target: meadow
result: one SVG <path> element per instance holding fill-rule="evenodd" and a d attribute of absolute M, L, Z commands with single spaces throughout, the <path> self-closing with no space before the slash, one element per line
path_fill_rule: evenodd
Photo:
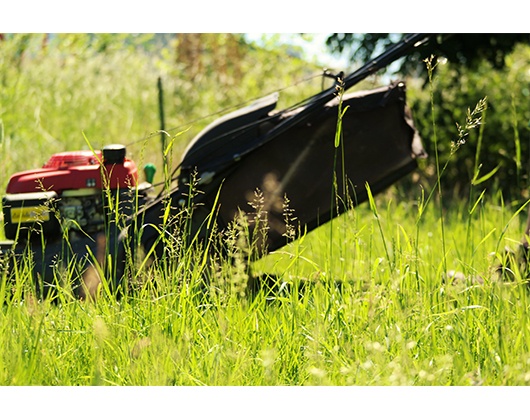
<path fill-rule="evenodd" d="M 189 271 L 160 280 L 156 290 L 147 286 L 120 301 L 104 292 L 94 304 L 65 297 L 59 305 L 27 298 L 7 302 L 8 293 L 2 289 L 2 349 L 0 382 L 5 385 L 526 385 L 530 379 L 530 357 L 527 313 L 529 301 L 526 280 L 516 274 L 513 280 L 500 282 L 491 268 L 502 259 L 503 244 L 516 244 L 522 228 L 510 207 L 484 202 L 470 216 L 468 207 L 453 208 L 444 215 L 447 256 L 443 256 L 439 221 L 436 212 L 427 211 L 419 222 L 414 204 L 391 201 L 376 214 L 363 205 L 255 264 L 254 271 L 277 275 L 280 290 L 268 293 L 264 289 L 250 296 L 241 292 L 242 275 L 233 272 L 214 293 L 206 294 L 193 286 L 201 274 Z M 467 278 L 458 282 L 444 278 L 445 266 L 463 271 Z M 485 280 L 482 284 L 472 280 L 478 274 Z M 27 276 L 17 281 L 29 281 Z"/>
<path fill-rule="evenodd" d="M 135 292 L 118 300 L 103 286 L 95 303 L 71 299 L 66 292 L 55 303 L 37 300 L 29 293 L 11 295 L 7 271 L 0 272 L 0 385 L 259 385 L 527 385 L 530 381 L 530 355 L 529 292 L 525 273 L 519 271 L 504 247 L 516 250 L 522 238 L 527 203 L 505 201 L 501 191 L 483 191 L 477 181 L 466 198 L 457 200 L 438 183 L 395 186 L 274 253 L 252 263 L 252 273 L 276 283 L 273 289 L 262 288 L 251 294 L 245 286 L 253 279 L 236 265 L 218 267 L 217 282 L 206 292 L 199 286 L 203 274 L 195 253 L 175 248 L 178 260 L 152 269 L 151 276 L 157 286 L 146 280 Z M 33 57 L 29 64 L 20 63 L 18 70 L 5 61 L 0 118 L 2 126 L 0 148 L 5 175 L 34 166 L 52 152 L 85 147 L 85 137 L 94 143 L 125 142 L 139 164 L 159 159 L 158 127 L 155 82 L 160 72 L 165 70 L 172 104 L 168 106 L 169 126 L 178 128 L 200 108 L 205 115 L 228 99 L 215 83 L 175 77 L 178 69 L 167 67 L 165 58 L 116 50 L 105 55 L 97 54 L 88 48 L 75 56 L 68 52 Z M 19 272 L 15 279 L 17 290 L 27 292 L 33 287 L 30 272 Z M 246 91 L 251 96 L 264 88 L 250 84 L 245 87 L 232 85 L 234 105 Z M 500 278 L 494 267 L 512 262 L 513 275 Z M 175 160 L 186 145 L 186 135 L 175 135 Z M 449 162 L 435 162 L 435 171 L 440 178 Z M 458 270 L 463 276 L 457 279 L 447 277 L 448 270 Z M 260 78 L 252 74 L 244 76 L 254 83 Z M 292 59 L 289 69 L 304 64 Z M 2 178 L 0 184 L 4 189 L 8 179 Z"/>

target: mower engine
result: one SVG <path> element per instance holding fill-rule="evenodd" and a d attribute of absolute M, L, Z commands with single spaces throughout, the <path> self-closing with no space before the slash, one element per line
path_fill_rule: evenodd
<path fill-rule="evenodd" d="M 84 233 L 90 235 L 103 231 L 109 220 L 115 220 L 117 214 L 130 215 L 137 204 L 144 204 L 148 199 L 148 194 L 152 187 L 150 183 L 138 183 L 138 170 L 134 162 L 126 157 L 126 147 L 121 145 L 109 145 L 98 151 L 79 151 L 54 154 L 42 168 L 20 172 L 10 178 L 2 203 L 3 207 L 5 235 L 7 239 L 20 242 L 39 238 L 41 234 L 48 240 L 59 238 L 67 231 L 71 233 Z"/>

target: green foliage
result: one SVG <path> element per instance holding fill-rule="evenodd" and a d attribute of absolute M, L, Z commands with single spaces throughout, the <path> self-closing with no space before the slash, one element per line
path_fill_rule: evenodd
<path fill-rule="evenodd" d="M 199 43 L 192 43 L 193 60 L 179 48 L 185 35 L 168 36 L 111 34 L 10 34 L 0 41 L 0 150 L 4 176 L 0 178 L 0 189 L 4 190 L 10 173 L 41 167 L 51 154 L 68 150 L 86 149 L 83 132 L 96 149 L 111 143 L 127 144 L 131 156 L 139 163 L 154 161 L 160 168 L 162 159 L 159 129 L 157 78 L 162 77 L 164 91 L 166 130 L 172 135 L 185 130 L 172 149 L 174 165 L 180 161 L 180 156 L 189 141 L 205 126 L 223 113 L 271 92 L 282 90 L 279 106 L 291 105 L 320 89 L 319 68 L 288 54 L 285 46 L 268 51 L 246 42 L 242 35 L 222 34 L 197 34 Z M 291 89 L 281 90 L 305 79 L 313 80 Z"/>
<path fill-rule="evenodd" d="M 475 71 L 463 73 L 453 65 L 444 61 L 437 64 L 433 80 L 434 125 L 428 92 L 422 89 L 418 81 L 410 80 L 408 98 L 414 113 L 416 123 L 429 153 L 433 155 L 435 151 L 433 141 L 435 129 L 437 138 L 437 152 L 443 162 L 450 161 L 441 180 L 446 197 L 461 197 L 467 195 L 472 184 L 479 185 L 493 194 L 501 190 L 507 199 L 517 200 L 526 199 L 530 166 L 529 136 L 530 106 L 528 85 L 530 81 L 530 46 L 519 45 L 507 59 L 507 66 L 499 71 L 484 61 Z M 470 112 L 482 102 L 480 127 L 469 120 Z M 434 171 L 428 161 L 423 174 L 433 182 Z M 462 130 L 468 125 L 468 129 L 462 138 Z M 458 142 L 458 150 L 453 149 Z"/>

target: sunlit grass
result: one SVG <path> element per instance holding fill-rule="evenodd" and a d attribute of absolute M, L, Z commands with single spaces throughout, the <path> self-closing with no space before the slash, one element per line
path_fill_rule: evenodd
<path fill-rule="evenodd" d="M 379 199 L 379 222 L 369 206 L 362 206 L 334 220 L 333 244 L 328 243 L 330 229 L 319 229 L 253 265 L 256 272 L 274 273 L 285 286 L 281 291 L 242 296 L 237 289 L 226 287 L 209 294 L 196 285 L 203 277 L 191 264 L 171 276 L 155 269 L 152 278 L 160 280 L 157 288 L 143 287 L 120 301 L 104 294 L 94 304 L 65 297 L 60 305 L 35 301 L 28 295 L 4 303 L 1 313 L 2 344 L 0 378 L 1 384 L 112 385 L 412 385 L 527 384 L 530 379 L 530 338 L 527 318 L 529 290 L 521 277 L 507 283 L 499 282 L 490 269 L 495 262 L 489 253 L 498 251 L 498 236 L 489 233 L 506 231 L 502 245 L 518 242 L 523 220 L 511 219 L 514 209 L 483 201 L 470 236 L 465 231 L 466 207 L 456 207 L 446 213 L 447 264 L 466 273 L 467 279 L 456 284 L 445 280 L 440 252 L 440 227 L 436 208 L 425 212 L 416 243 L 414 205 Z M 385 251 L 379 235 L 379 223 L 389 249 Z M 329 260 L 328 247 L 333 246 L 334 261 Z M 484 280 L 483 285 L 472 281 L 479 274 Z"/>

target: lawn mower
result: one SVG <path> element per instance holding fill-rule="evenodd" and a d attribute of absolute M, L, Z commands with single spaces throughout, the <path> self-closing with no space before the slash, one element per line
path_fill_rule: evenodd
<path fill-rule="evenodd" d="M 145 181 L 141 183 L 137 165 L 127 157 L 126 146 L 112 144 L 100 150 L 69 152 L 53 155 L 43 168 L 26 171 L 11 176 L 2 203 L 6 241 L 2 242 L 0 259 L 7 277 L 27 266 L 33 274 L 39 296 L 47 297 L 66 281 L 72 281 L 72 289 L 79 297 L 85 297 L 89 275 L 106 276 L 110 288 L 119 291 L 124 278 L 131 275 L 128 262 L 139 254 L 134 250 L 141 248 L 144 255 L 156 261 L 171 258 L 165 245 L 172 234 L 168 226 L 171 220 L 188 209 L 185 225 L 188 238 L 196 243 L 206 240 L 214 232 L 224 232 L 237 217 L 246 216 L 250 234 L 259 245 L 257 259 L 281 247 L 320 226 L 385 189 L 415 169 L 418 159 L 426 155 L 406 101 L 406 88 L 403 82 L 367 91 L 347 93 L 353 86 L 426 42 L 430 36 L 423 34 L 411 34 L 350 75 L 336 75 L 333 86 L 287 109 L 275 111 L 278 95 L 273 93 L 214 121 L 192 140 L 172 176 L 173 183 L 155 194 L 152 182 L 153 167 L 145 168 Z M 259 194 L 259 210 L 267 219 L 266 233 L 260 229 L 253 198 Z M 292 209 L 291 220 L 285 220 L 285 202 Z"/>

